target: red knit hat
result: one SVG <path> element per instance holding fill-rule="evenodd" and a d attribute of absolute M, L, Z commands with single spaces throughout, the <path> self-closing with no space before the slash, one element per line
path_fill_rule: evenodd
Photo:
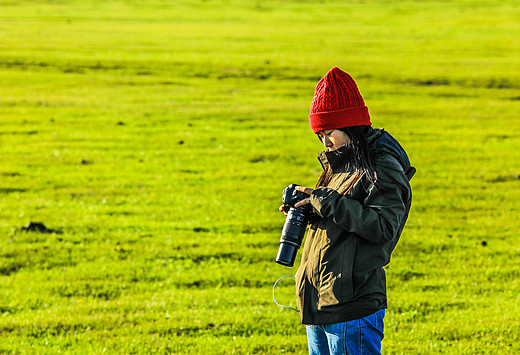
<path fill-rule="evenodd" d="M 371 125 L 369 113 L 367 108 L 355 82 L 351 76 L 337 67 L 334 67 L 320 80 L 316 87 L 315 92 L 310 111 L 309 120 L 312 130 L 316 133 L 323 130 L 328 130 L 354 126 L 367 125 Z"/>

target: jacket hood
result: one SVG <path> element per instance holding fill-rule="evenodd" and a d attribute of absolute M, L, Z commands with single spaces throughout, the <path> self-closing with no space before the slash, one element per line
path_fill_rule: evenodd
<path fill-rule="evenodd" d="M 412 178 L 416 171 L 416 169 L 412 166 L 408 156 L 406 152 L 396 139 L 383 129 L 376 129 L 373 133 L 368 139 L 369 143 L 374 146 L 375 152 L 377 154 L 385 153 L 389 154 L 398 160 L 404 171 L 409 180 Z"/>

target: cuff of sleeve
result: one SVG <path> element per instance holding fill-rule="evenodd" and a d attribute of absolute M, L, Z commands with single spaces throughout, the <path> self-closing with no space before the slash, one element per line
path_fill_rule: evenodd
<path fill-rule="evenodd" d="M 325 187 L 322 187 L 315 189 L 311 195 L 310 196 L 310 202 L 313 207 L 321 217 L 325 217 L 322 213 L 323 204 L 325 199 L 331 195 L 335 190 Z"/>

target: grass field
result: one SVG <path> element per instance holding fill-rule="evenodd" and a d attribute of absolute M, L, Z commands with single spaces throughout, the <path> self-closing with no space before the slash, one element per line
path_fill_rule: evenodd
<path fill-rule="evenodd" d="M 412 181 L 414 200 L 409 221 L 387 270 L 389 298 L 383 353 L 388 354 L 520 354 L 520 243 L 517 235 L 520 228 L 520 5 L 517 1 L 465 0 L 443 1 L 164 1 L 2 0 L 0 10 L 0 354 L 243 354 L 306 353 L 305 330 L 295 312 L 278 308 L 271 299 L 271 286 L 280 277 L 297 271 L 274 263 L 284 217 L 277 211 L 283 187 L 293 182 L 313 187 L 321 168 L 315 156 L 322 148 L 308 126 L 307 115 L 317 80 L 336 65 L 355 77 L 377 127 L 384 127 L 402 142 L 418 172 Z M 294 287 L 288 278 L 276 289 L 279 300 L 294 306 Z M 30 222 L 42 222 L 55 233 L 26 232 L 21 228 Z"/>

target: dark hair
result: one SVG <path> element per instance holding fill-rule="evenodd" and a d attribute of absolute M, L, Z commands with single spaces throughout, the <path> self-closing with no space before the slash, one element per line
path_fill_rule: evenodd
<path fill-rule="evenodd" d="M 368 142 L 367 138 L 374 129 L 370 126 L 352 126 L 338 129 L 349 135 L 350 141 L 347 145 L 347 148 L 351 151 L 350 160 L 346 163 L 350 165 L 350 169 L 355 177 L 349 184 L 349 190 L 363 175 L 369 185 L 376 185 L 375 161 Z M 332 171 L 328 170 L 324 171 L 317 182 L 317 187 L 326 185 L 332 175 Z"/>
<path fill-rule="evenodd" d="M 375 170 L 375 161 L 368 142 L 367 137 L 374 129 L 370 126 L 354 126 L 339 129 L 348 135 L 351 141 L 347 146 L 352 150 L 351 161 L 354 170 L 364 173 L 369 183 L 375 185 L 376 181 Z"/>

